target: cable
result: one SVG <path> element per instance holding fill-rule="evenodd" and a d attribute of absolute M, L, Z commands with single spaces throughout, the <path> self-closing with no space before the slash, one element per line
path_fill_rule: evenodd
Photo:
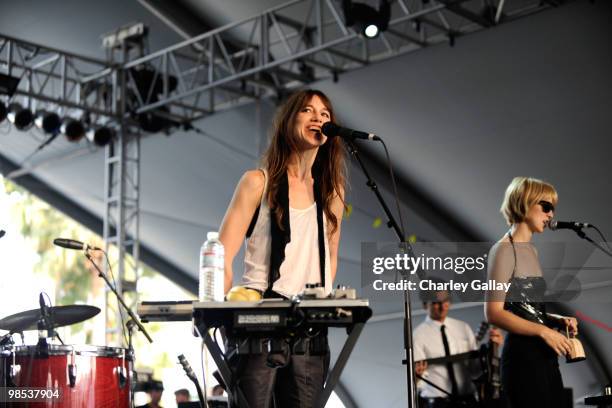
<path fill-rule="evenodd" d="M 21 161 L 20 166 L 21 168 L 28 161 L 36 154 L 53 141 L 59 134 L 59 132 L 55 132 L 45 140 L 32 152 Z"/>
<path fill-rule="evenodd" d="M 381 137 L 379 140 L 382 144 L 384 148 L 385 153 L 388 167 L 392 183 L 393 190 L 395 199 L 401 228 L 403 236 L 402 239 L 404 242 L 406 239 L 406 232 L 404 224 L 403 219 L 400 203 L 399 196 L 395 179 L 392 165 L 389 153 L 386 145 L 383 139 Z"/>
<path fill-rule="evenodd" d="M 606 247 L 612 251 L 612 249 L 609 245 L 605 237 L 601 231 L 595 225 L 591 225 L 591 228 L 595 229 L 599 234 L 602 239 L 602 241 L 605 245 Z"/>
<path fill-rule="evenodd" d="M 203 392 L 200 388 L 197 378 L 191 369 L 191 374 L 187 373 L 187 369 L 184 370 L 188 376 L 194 383 L 198 392 L 199 397 L 203 408 L 207 406 L 207 402 L 206 373 L 204 360 L 205 348 L 205 340 L 197 325 L 194 325 L 194 328 L 198 335 L 202 339 L 201 348 L 201 360 L 202 378 Z M 185 369 L 183 361 L 187 362 L 184 358 L 181 363 Z"/>
<path fill-rule="evenodd" d="M 256 160 L 257 157 L 248 152 L 241 149 L 238 149 L 233 145 L 227 142 L 221 138 L 204 131 L 201 129 L 192 125 L 191 123 L 184 123 L 182 128 L 186 131 L 192 130 L 199 134 L 200 134 L 208 138 L 222 146 L 229 149 L 234 152 L 236 152 L 252 160 Z"/>
<path fill-rule="evenodd" d="M 202 379 L 203 391 L 201 390 L 199 391 L 199 395 L 202 393 L 201 398 L 204 402 L 203 401 L 204 406 L 202 408 L 206 407 L 208 405 L 207 402 L 206 374 L 205 367 L 204 359 L 205 355 L 205 343 L 204 338 L 202 338 L 201 347 L 201 357 L 202 375 L 203 375 Z M 196 381 L 196 388 L 199 388 L 199 383 L 198 385 Z"/>
<path fill-rule="evenodd" d="M 117 306 L 119 313 L 120 318 L 123 337 L 124 341 L 126 345 L 129 344 L 128 337 L 126 334 L 126 330 L 124 322 L 123 313 L 119 300 L 117 298 Z M 112 268 L 107 252 L 103 250 L 99 250 L 103 253 L 107 263 L 111 278 L 113 282 L 114 289 L 116 290 L 117 287 Z"/>

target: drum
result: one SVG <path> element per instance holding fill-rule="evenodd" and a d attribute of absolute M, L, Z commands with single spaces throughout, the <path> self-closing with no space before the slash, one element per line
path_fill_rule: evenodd
<path fill-rule="evenodd" d="M 41 353 L 36 346 L 15 346 L 4 349 L 0 352 L 0 386 L 13 387 L 32 387 L 59 390 L 60 398 L 53 397 L 46 400 L 24 404 L 25 400 L 18 403 L 7 403 L 7 407 L 56 408 L 62 407 L 87 408 L 129 408 L 131 396 L 132 358 L 126 349 L 106 347 L 61 345 L 48 345 L 48 353 Z"/>

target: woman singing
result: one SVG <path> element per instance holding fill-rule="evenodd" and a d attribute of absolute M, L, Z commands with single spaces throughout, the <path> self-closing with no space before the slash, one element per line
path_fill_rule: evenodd
<path fill-rule="evenodd" d="M 266 297 L 289 298 L 302 292 L 308 283 L 321 284 L 326 295 L 330 293 L 336 273 L 340 226 L 344 209 L 344 149 L 340 138 L 328 139 L 321 131 L 322 124 L 335 121 L 331 101 L 319 90 L 303 90 L 292 95 L 278 111 L 274 124 L 271 142 L 262 160 L 262 168 L 245 172 L 238 184 L 220 228 L 220 239 L 225 247 L 225 292 L 231 288 L 233 276 L 232 263 L 243 242 L 247 238 L 242 285 L 260 292 Z M 291 344 L 281 361 L 267 352 L 240 357 L 237 370 L 238 384 L 252 408 L 268 408 L 273 394 L 277 407 L 314 406 L 323 386 L 329 364 L 329 351 L 326 332 L 308 340 L 303 352 L 293 354 L 294 349 Z"/>
<path fill-rule="evenodd" d="M 533 178 L 515 177 L 506 190 L 501 211 L 511 229 L 490 250 L 488 271 L 489 279 L 511 283 L 508 293 L 490 292 L 484 310 L 489 322 L 508 331 L 502 354 L 502 384 L 512 408 L 554 408 L 563 406 L 561 401 L 563 386 L 557 357 L 571 352 L 571 342 L 554 328 L 568 328 L 571 333 L 577 334 L 577 319 L 547 314 L 543 300 L 545 285 L 537 251 L 531 242 L 534 233 L 542 233 L 553 216 L 558 197 L 555 188 L 550 184 Z"/>

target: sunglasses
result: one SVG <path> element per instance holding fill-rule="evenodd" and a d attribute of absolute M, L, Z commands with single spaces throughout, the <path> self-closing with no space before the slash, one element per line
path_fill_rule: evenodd
<path fill-rule="evenodd" d="M 548 213 L 555 210 L 555 206 L 551 203 L 547 201 L 540 201 L 537 203 L 541 206 L 544 213 Z"/>

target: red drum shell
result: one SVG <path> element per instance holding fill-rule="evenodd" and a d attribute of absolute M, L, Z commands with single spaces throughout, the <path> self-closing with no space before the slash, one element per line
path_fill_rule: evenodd
<path fill-rule="evenodd" d="M 32 387 L 54 389 L 60 389 L 62 399 L 43 402 L 17 403 L 6 403 L 7 407 L 52 408 L 67 407 L 74 408 L 130 408 L 130 387 L 132 378 L 132 358 L 125 349 L 106 347 L 49 345 L 49 357 L 37 356 L 36 346 L 19 346 L 3 350 L 0 354 L 0 386 Z M 76 378 L 73 388 L 70 385 L 68 364 L 76 364 Z M 124 375 L 124 384 L 120 383 L 120 374 Z M 16 369 L 11 370 L 14 357 Z M 9 376 L 13 370 L 14 376 Z"/>

